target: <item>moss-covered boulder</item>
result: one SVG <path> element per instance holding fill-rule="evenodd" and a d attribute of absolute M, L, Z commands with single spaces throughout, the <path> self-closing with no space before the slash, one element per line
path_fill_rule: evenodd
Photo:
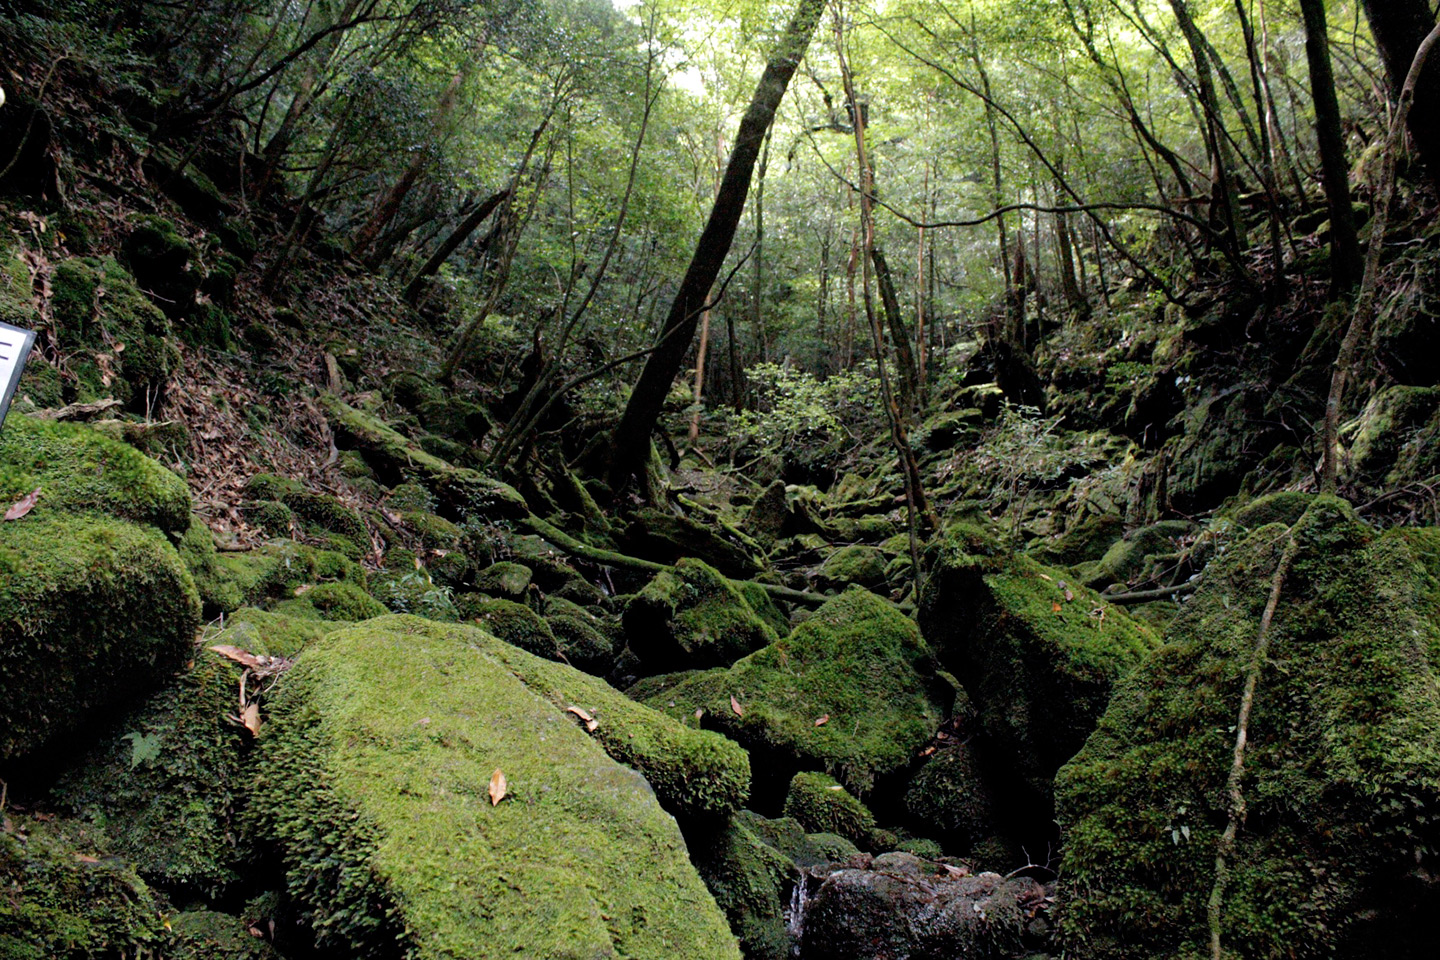
<path fill-rule="evenodd" d="M 1440 411 L 1440 387 L 1392 386 L 1376 394 L 1369 402 L 1358 419 L 1345 430 L 1350 435 L 1349 468 L 1353 478 L 1370 485 L 1382 485 L 1395 466 L 1403 448 L 1426 423 Z"/>
<path fill-rule="evenodd" d="M 315 585 L 333 582 L 346 582 L 363 589 L 367 586 L 367 574 L 356 562 L 343 554 L 287 540 L 280 540 L 264 544 L 248 552 L 219 554 L 216 561 L 221 576 L 233 584 L 247 605 L 262 605 L 270 600 L 291 598 Z"/>
<path fill-rule="evenodd" d="M 0 674 L 6 678 L 7 695 L 0 699 L 0 759 L 26 753 L 75 727 L 94 712 L 130 700 L 179 667 L 187 654 L 202 611 L 192 578 L 173 547 L 155 530 L 117 521 L 75 516 L 43 518 L 32 514 L 18 521 L 0 523 Z"/>
<path fill-rule="evenodd" d="M 885 583 L 885 572 L 888 559 L 878 548 L 861 544 L 853 544 L 841 548 L 828 556 L 817 572 L 817 578 L 822 586 L 829 588 L 843 588 L 852 584 L 868 588 L 880 587 Z"/>
<path fill-rule="evenodd" d="M 782 481 L 776 480 L 764 489 L 748 510 L 742 527 L 745 532 L 763 546 L 772 546 L 782 535 L 788 514 L 788 506 L 785 485 Z"/>
<path fill-rule="evenodd" d="M 8 505 L 38 487 L 42 493 L 29 517 L 42 518 L 63 513 L 90 513 L 152 526 L 179 538 L 191 524 L 191 502 L 188 488 L 181 478 L 131 447 L 80 425 L 39 420 L 11 412 L 0 435 L 0 502 Z"/>
<path fill-rule="evenodd" d="M 208 620 L 238 608 L 245 602 L 239 587 L 221 565 L 211 531 L 201 517 L 192 515 L 191 522 L 177 544 L 177 549 L 192 577 L 203 606 L 203 614 Z"/>
<path fill-rule="evenodd" d="M 853 792 L 866 797 L 879 779 L 902 772 L 951 708 L 952 692 L 935 675 L 931 654 L 912 621 L 890 603 L 863 590 L 851 590 L 827 602 L 790 635 L 742 659 L 729 668 L 651 678 L 632 688 L 631 694 L 687 723 L 719 729 L 751 750 L 763 779 L 755 785 L 777 805 L 791 776 L 800 768 L 824 768 Z"/>
<path fill-rule="evenodd" d="M 189 909 L 171 916 L 167 920 L 172 941 L 164 953 L 164 960 L 279 960 L 279 955 L 271 945 L 251 932 L 253 925 L 240 916 L 204 909 Z"/>
<path fill-rule="evenodd" d="M 545 618 L 555 637 L 564 659 L 574 666 L 588 673 L 598 676 L 607 676 L 614 666 L 619 642 L 609 623 L 580 605 L 559 597 L 551 596 L 545 601 Z"/>
<path fill-rule="evenodd" d="M 523 598 L 533 579 L 533 573 L 529 567 L 513 561 L 501 561 L 487 567 L 475 575 L 474 584 L 475 591 L 495 596 L 516 599 Z"/>
<path fill-rule="evenodd" d="M 1233 512 L 1233 519 L 1240 527 L 1251 530 L 1273 523 L 1293 524 L 1299 519 L 1314 500 L 1314 494 L 1296 491 L 1281 491 L 1256 498 L 1242 505 Z"/>
<path fill-rule="evenodd" d="M 1247 732 L 1243 792 L 1247 812 L 1230 858 L 1220 918 L 1226 956 L 1429 956 L 1434 949 L 1429 920 L 1440 907 L 1440 887 L 1434 882 L 1440 838 L 1440 531 L 1399 529 L 1378 536 L 1337 499 L 1321 497 L 1290 530 L 1281 525 L 1264 526 L 1211 564 L 1201 587 L 1166 633 L 1166 644 L 1120 684 L 1097 730 L 1056 779 L 1057 803 L 1064 840 L 1065 926 L 1070 955 L 1123 958 L 1208 954 L 1208 904 L 1216 876 L 1216 846 L 1230 813 L 1226 783 L 1234 756 L 1237 717 L 1274 575 L 1291 536 L 1297 545 L 1274 612 Z"/>
<path fill-rule="evenodd" d="M 472 619 L 485 630 L 504 641 L 545 659 L 559 661 L 563 657 L 555 635 L 544 618 L 522 604 L 503 599 L 487 599 L 477 603 L 462 603 L 465 594 L 457 600 L 457 605 L 467 619 Z"/>
<path fill-rule="evenodd" d="M 1100 569 L 1111 581 L 1123 583 L 1151 572 L 1157 561 L 1178 551 L 1177 539 L 1193 531 L 1194 526 L 1186 521 L 1169 520 L 1139 528 L 1110 546 L 1100 560 Z"/>
<path fill-rule="evenodd" d="M 671 569 L 660 573 L 627 603 L 622 619 L 629 645 L 651 673 L 669 672 L 681 669 L 726 666 L 777 639 L 775 629 L 759 617 L 739 589 L 714 568 L 695 558 L 683 558 Z"/>
<path fill-rule="evenodd" d="M 1010 781 L 1003 789 L 1016 792 L 1006 804 L 1011 811 L 1045 825 L 1050 821 L 1051 781 L 1056 770 L 1078 750 L 1106 707 L 1114 682 L 1131 670 L 1158 644 L 1151 631 L 1059 571 L 1002 551 L 982 535 L 963 529 L 937 548 L 931 574 L 922 593 L 918 621 L 941 664 L 959 680 L 978 715 L 986 740 Z"/>
<path fill-rule="evenodd" d="M 929 757 L 907 786 L 903 799 L 909 828 L 939 841 L 948 850 L 958 853 L 969 851 L 982 841 L 1001 833 L 1001 823 L 994 799 L 986 782 L 979 756 L 980 743 L 971 736 L 964 741 L 947 740 Z"/>
<path fill-rule="evenodd" d="M 41 823 L 6 812 L 6 828 L 0 831 L 0 937 L 0 956 L 8 960 L 54 960 L 58 958 L 101 958 L 156 955 L 168 940 L 160 903 L 146 884 L 125 863 L 110 858 L 100 839 L 80 830 L 78 835 L 62 822 Z"/>
<path fill-rule="evenodd" d="M 310 491 L 298 481 L 262 472 L 247 479 L 245 490 L 255 503 L 247 513 L 252 523 L 273 534 L 286 535 L 291 521 L 309 536 L 319 538 L 330 547 L 357 561 L 371 549 L 370 533 L 360 513 L 334 495 Z M 282 505 L 286 511 L 275 510 L 275 505 Z"/>
<path fill-rule="evenodd" d="M 262 739 L 263 765 L 252 806 L 257 833 L 277 840 L 290 891 L 325 947 L 357 957 L 482 958 L 526 955 L 554 957 L 669 957 L 738 959 L 739 951 L 722 915 L 690 864 L 677 825 L 658 807 L 644 778 L 612 761 L 584 729 L 486 653 L 480 631 L 405 618 L 384 618 L 334 634 L 311 648 L 275 691 L 272 721 Z M 503 801 L 494 804 L 487 792 L 496 770 L 508 781 Z"/>
<path fill-rule="evenodd" d="M 160 217 L 142 215 L 134 224 L 121 246 L 121 254 L 138 284 L 152 294 L 158 307 L 172 319 L 178 319 L 191 312 L 197 306 L 194 299 L 204 276 L 193 245 L 180 234 L 174 224 Z"/>
<path fill-rule="evenodd" d="M 828 775 L 816 772 L 800 772 L 792 779 L 785 799 L 784 816 L 795 819 L 808 832 L 833 834 L 843 837 L 858 846 L 869 847 L 876 824 L 874 815 L 863 803 L 847 791 L 844 786 Z"/>

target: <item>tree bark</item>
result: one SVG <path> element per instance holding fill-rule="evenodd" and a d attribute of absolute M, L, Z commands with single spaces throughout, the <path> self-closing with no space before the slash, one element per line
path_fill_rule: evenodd
<path fill-rule="evenodd" d="M 404 291 L 405 300 L 413 305 L 417 300 L 425 278 L 435 274 L 444 262 L 479 226 L 504 201 L 510 196 L 512 186 L 486 197 L 444 240 L 411 280 Z"/>
<path fill-rule="evenodd" d="M 648 357 L 614 433 L 606 473 L 610 487 L 618 493 L 643 467 L 644 455 L 664 401 L 688 351 L 699 316 L 733 242 L 762 142 L 794 73 L 807 48 L 824 9 L 824 0 L 801 0 L 766 68 L 738 129 L 719 192 L 661 332 L 657 349 Z"/>
<path fill-rule="evenodd" d="M 1332 294 L 1339 295 L 1350 289 L 1359 281 L 1363 267 L 1348 180 L 1349 170 L 1341 127 L 1340 111 L 1335 89 L 1329 51 L 1328 28 L 1323 0 L 1300 0 L 1306 31 L 1306 49 L 1325 192 L 1330 213 Z"/>
<path fill-rule="evenodd" d="M 1389 77 L 1392 100 L 1398 101 L 1416 53 L 1435 23 L 1435 16 L 1431 13 L 1429 0 L 1364 0 L 1363 7 Z M 1429 62 L 1415 83 L 1408 128 L 1411 137 L 1431 179 L 1440 183 L 1440 62 Z"/>

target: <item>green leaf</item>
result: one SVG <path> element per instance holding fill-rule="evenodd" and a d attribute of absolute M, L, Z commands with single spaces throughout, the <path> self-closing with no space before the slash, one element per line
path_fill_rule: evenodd
<path fill-rule="evenodd" d="M 141 734 L 137 732 L 129 732 L 122 739 L 129 739 L 132 744 L 131 769 L 134 769 L 143 763 L 157 759 L 160 755 L 161 736 L 157 733 L 149 734 Z"/>

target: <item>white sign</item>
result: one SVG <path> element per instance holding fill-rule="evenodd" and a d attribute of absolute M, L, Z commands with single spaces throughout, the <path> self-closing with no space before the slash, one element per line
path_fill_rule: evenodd
<path fill-rule="evenodd" d="M 0 426 L 2 426 L 36 335 L 34 331 L 0 322 Z"/>

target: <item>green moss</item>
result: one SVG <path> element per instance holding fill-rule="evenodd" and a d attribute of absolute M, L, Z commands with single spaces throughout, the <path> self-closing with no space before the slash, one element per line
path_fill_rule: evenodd
<path fill-rule="evenodd" d="M 421 546 L 433 550 L 456 550 L 459 546 L 462 536 L 460 528 L 455 524 L 432 513 L 417 511 L 411 511 L 401 514 L 404 520 L 418 536 Z"/>
<path fill-rule="evenodd" d="M 64 386 L 59 370 L 32 352 L 27 362 L 16 392 L 16 398 L 28 398 L 39 409 L 62 407 L 64 401 Z"/>
<path fill-rule="evenodd" d="M 287 537 L 291 536 L 299 529 L 293 510 L 278 500 L 264 499 L 250 502 L 241 507 L 242 513 L 248 523 L 270 536 Z"/>
<path fill-rule="evenodd" d="M 1123 531 L 1123 521 L 1117 513 L 1088 514 L 1078 521 L 1070 523 L 1057 538 L 1036 540 L 1030 550 L 1039 562 L 1059 566 L 1070 567 L 1090 561 L 1098 561 L 1104 556 L 1111 545 L 1121 538 Z"/>
<path fill-rule="evenodd" d="M 1037 804 L 1036 815 L 1048 819 L 1053 773 L 1078 750 L 1103 713 L 1114 683 L 1140 663 L 1158 643 L 1151 631 L 1060 571 L 994 549 L 994 544 L 970 529 L 938 549 L 921 598 L 918 622 L 941 664 L 958 678 L 975 709 L 1010 789 L 1019 790 L 1025 802 Z"/>
<path fill-rule="evenodd" d="M 386 384 L 387 390 L 394 402 L 403 407 L 413 410 L 428 401 L 440 401 L 443 396 L 443 391 L 434 378 L 411 371 L 400 371 L 387 378 Z"/>
<path fill-rule="evenodd" d="M 352 480 L 361 479 L 374 479 L 374 472 L 366 462 L 362 454 L 354 450 L 350 450 L 340 453 L 337 465 L 341 473 Z"/>
<path fill-rule="evenodd" d="M 133 277 L 112 257 L 63 260 L 51 273 L 51 309 L 55 322 L 55 335 L 61 347 L 68 351 L 91 351 L 84 363 L 72 361 L 71 367 L 92 397 L 114 396 L 138 412 L 145 412 L 147 401 L 162 392 L 171 372 L 178 366 L 179 357 L 165 339 L 171 330 L 167 318 L 137 287 Z M 99 355 L 106 357 L 102 366 Z"/>
<path fill-rule="evenodd" d="M 796 773 L 789 786 L 784 806 L 784 816 L 793 818 L 811 833 L 832 833 L 845 838 L 858 846 L 869 846 L 870 836 L 876 825 L 874 816 L 865 805 L 846 790 L 842 784 L 826 774 L 814 772 Z"/>
<path fill-rule="evenodd" d="M 417 483 L 407 483 L 397 484 L 387 499 L 386 504 L 390 509 L 403 513 L 413 511 L 432 512 L 435 506 L 435 498 L 425 487 Z"/>
<path fill-rule="evenodd" d="M 1440 838 L 1440 588 L 1435 531 L 1374 534 L 1339 500 L 1319 496 L 1290 531 L 1298 546 L 1269 629 L 1269 650 L 1249 718 L 1244 793 L 1248 813 L 1232 856 L 1222 918 L 1223 945 L 1236 956 L 1423 956 L 1434 950 L 1424 930 L 1437 905 L 1433 885 L 1420 879 L 1434 868 Z M 1208 566 L 1204 583 L 1168 631 L 1165 645 L 1119 685 L 1099 727 L 1056 779 L 1057 801 L 1064 841 L 1065 923 L 1071 953 L 1126 959 L 1202 951 L 1208 935 L 1207 903 L 1214 879 L 1216 842 L 1228 819 L 1226 783 L 1234 748 L 1234 724 L 1275 570 L 1288 539 L 1285 526 L 1263 527 Z"/>
<path fill-rule="evenodd" d="M 442 553 L 438 553 L 430 558 L 428 566 L 432 579 L 436 584 L 452 590 L 462 589 L 472 578 L 473 566 L 467 556 L 460 552 L 452 550 Z"/>
<path fill-rule="evenodd" d="M 168 920 L 173 941 L 164 954 L 165 960 L 262 960 L 278 960 L 279 956 L 270 945 L 250 932 L 250 924 L 238 916 L 201 909 L 180 912 Z"/>
<path fill-rule="evenodd" d="M 294 597 L 298 588 L 329 582 L 347 582 L 363 589 L 368 585 L 365 571 L 355 562 L 342 554 L 286 540 L 269 542 L 247 553 L 223 553 L 218 558 L 218 565 L 224 576 L 234 583 L 247 604 L 258 605 L 269 599 Z"/>
<path fill-rule="evenodd" d="M 339 621 L 359 621 L 386 614 L 388 609 L 357 586 L 347 582 L 331 582 L 317 585 L 302 595 L 326 620 Z"/>
<path fill-rule="evenodd" d="M 1162 521 L 1155 524 L 1140 528 L 1123 539 L 1116 541 L 1105 553 L 1100 561 L 1101 570 L 1116 582 L 1126 582 L 1150 571 L 1157 556 L 1172 554 L 1177 550 L 1176 539 L 1193 531 L 1193 525 L 1185 521 Z"/>
<path fill-rule="evenodd" d="M 0 435 L 0 502 L 10 503 L 38 487 L 42 493 L 30 517 L 42 518 L 60 513 L 90 512 L 150 525 L 178 537 L 190 526 L 190 492 L 182 479 L 128 445 L 111 440 L 92 429 L 79 425 L 38 420 L 11 412 Z"/>
<path fill-rule="evenodd" d="M 642 660 L 649 672 L 664 672 L 689 667 L 724 666 L 776 640 L 776 630 L 758 616 L 740 589 L 708 564 L 694 558 L 682 558 L 673 569 L 659 574 L 626 604 L 623 621 L 631 650 Z"/>
<path fill-rule="evenodd" d="M 475 620 L 482 628 L 504 641 L 545 659 L 558 661 L 563 657 L 557 640 L 548 623 L 527 606 L 507 600 L 495 599 L 472 605 L 461 605 L 467 618 Z"/>
<path fill-rule="evenodd" d="M 677 675 L 669 682 L 657 679 L 643 693 L 646 702 L 690 724 L 700 725 L 694 714 L 700 709 L 704 723 L 725 733 L 764 757 L 766 775 L 788 778 L 800 767 L 823 767 L 858 795 L 868 795 L 877 778 L 903 770 L 942 720 L 951 702 L 938 689 L 931 654 L 912 621 L 886 600 L 854 588 L 826 603 L 789 635 L 725 668 Z M 732 696 L 743 714 L 735 714 Z"/>
<path fill-rule="evenodd" d="M 511 561 L 500 561 L 478 572 L 473 583 L 475 590 L 495 596 L 514 598 L 522 598 L 532 583 L 533 574 L 530 568 L 522 564 Z"/>
<path fill-rule="evenodd" d="M 1353 434 L 1348 460 L 1351 474 L 1361 482 L 1374 485 L 1383 483 L 1400 456 L 1401 449 L 1428 420 L 1435 416 L 1440 405 L 1440 387 L 1391 386 L 1377 393 L 1369 402 L 1358 420 L 1345 428 L 1344 433 Z"/>
<path fill-rule="evenodd" d="M 958 852 L 970 849 L 974 844 L 998 832 L 997 810 L 985 783 L 977 756 L 977 743 L 972 740 L 943 746 L 928 759 L 908 785 L 903 799 L 910 826 L 918 832 L 942 841 L 946 846 Z"/>
<path fill-rule="evenodd" d="M 0 701 L 0 759 L 23 754 L 76 726 L 93 713 L 132 698 L 179 666 L 188 651 L 202 611 L 193 580 L 171 545 L 155 531 L 121 522 L 75 517 L 45 519 L 33 516 L 0 525 L 0 673 L 6 678 L 7 695 Z"/>
<path fill-rule="evenodd" d="M 384 618 L 337 633 L 309 649 L 276 690 L 252 807 L 256 835 L 277 840 L 289 885 L 323 947 L 358 957 L 508 957 L 513 955 L 722 958 L 738 960 L 739 953 L 719 911 L 685 857 L 685 842 L 639 776 L 614 763 L 569 716 L 528 690 L 494 654 L 500 651 L 543 672 L 565 671 L 467 627 L 444 627 L 413 618 Z M 495 769 L 508 778 L 507 799 L 493 806 L 485 793 Z"/>
<path fill-rule="evenodd" d="M 1247 503 L 1234 512 L 1234 521 L 1242 527 L 1254 530 L 1271 523 L 1294 524 L 1313 501 L 1314 494 L 1295 491 L 1283 491 L 1259 497 Z"/>
<path fill-rule="evenodd" d="M 152 892 L 130 867 L 105 857 L 106 851 L 96 846 L 94 837 L 73 838 L 62 822 L 39 823 L 7 812 L 7 821 L 14 817 L 14 829 L 0 831 L 0 904 L 0 956 L 8 960 L 85 960 L 154 954 L 166 939 L 160 907 Z"/>
<path fill-rule="evenodd" d="M 294 519 L 306 534 L 329 541 L 329 547 L 358 561 L 371 547 L 369 530 L 358 512 L 333 495 L 308 491 L 299 481 L 268 474 L 256 474 L 246 481 L 246 492 L 256 503 L 246 509 L 250 521 L 268 532 L 284 535 L 290 531 L 290 522 Z"/>
<path fill-rule="evenodd" d="M 874 587 L 884 584 L 887 558 L 875 547 L 854 544 L 841 548 L 828 556 L 818 572 L 819 582 L 828 587 L 843 587 L 851 583 L 866 587 Z"/>
<path fill-rule="evenodd" d="M 454 519 L 517 519 L 528 515 L 529 509 L 523 497 L 511 487 L 470 469 L 462 468 L 426 452 L 375 417 L 346 404 L 329 393 L 320 398 L 343 447 L 360 450 L 384 483 L 420 482 L 435 495 L 442 514 Z"/>
<path fill-rule="evenodd" d="M 235 713 L 240 667 L 216 653 L 206 650 L 197 652 L 194 665 L 179 680 L 122 721 L 111 735 L 60 781 L 51 799 L 72 815 L 88 822 L 109 839 L 113 852 L 135 867 L 142 877 L 171 891 L 214 898 L 237 881 L 244 852 L 238 844 L 238 818 L 245 790 L 250 734 L 224 718 Z M 230 631 L 215 637 L 214 642 L 234 643 Z"/>
<path fill-rule="evenodd" d="M 243 607 L 225 619 L 226 630 L 223 641 L 255 653 L 294 658 L 307 646 L 345 625 L 311 618 L 294 618 L 252 607 Z"/>
<path fill-rule="evenodd" d="M 464 445 L 479 444 L 493 427 L 489 417 L 482 406 L 461 398 L 440 398 L 421 401 L 415 408 L 425 429 Z"/>
<path fill-rule="evenodd" d="M 763 566 L 756 558 L 760 551 L 759 544 L 714 516 L 709 524 L 687 516 L 678 516 L 666 510 L 642 508 L 632 512 L 624 537 L 624 546 L 640 557 L 670 564 L 687 557 L 700 559 L 730 576 L 748 578 L 760 572 Z"/>
<path fill-rule="evenodd" d="M 726 916 L 747 960 L 785 960 L 791 956 L 792 940 L 787 930 L 785 909 L 788 905 L 788 890 L 803 880 L 794 862 L 763 839 L 752 828 L 752 820 L 743 812 L 727 820 L 720 829 L 707 828 L 703 834 L 689 838 L 695 866 Z"/>
<path fill-rule="evenodd" d="M 227 576 L 220 562 L 211 531 L 202 518 L 192 514 L 190 523 L 177 546 L 179 554 L 192 576 L 202 603 L 204 616 L 211 619 L 223 612 L 233 611 L 244 603 L 239 586 Z"/>

